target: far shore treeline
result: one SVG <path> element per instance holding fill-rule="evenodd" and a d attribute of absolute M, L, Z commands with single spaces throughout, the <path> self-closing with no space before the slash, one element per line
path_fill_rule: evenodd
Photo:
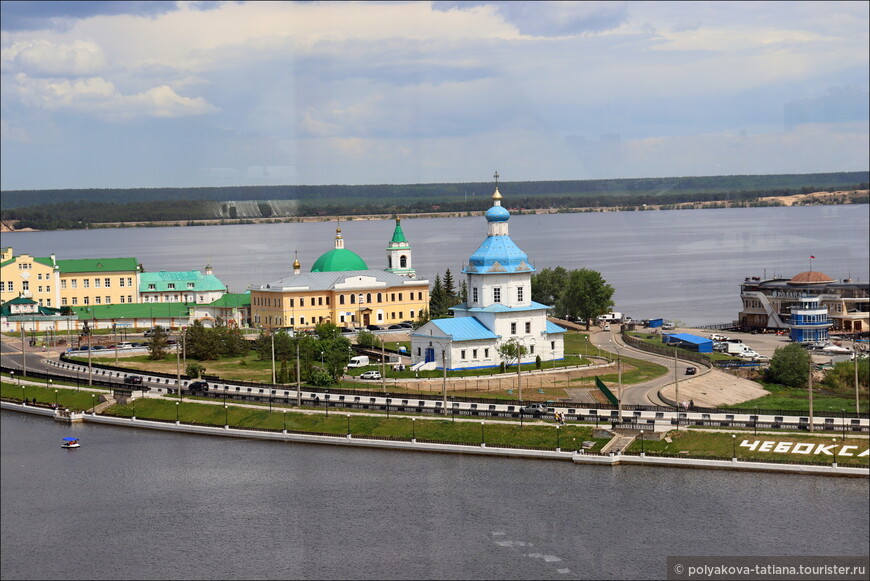
<path fill-rule="evenodd" d="M 230 221 L 340 215 L 405 214 L 483 211 L 491 205 L 492 182 L 392 185 L 299 185 L 226 187 L 34 190 L 3 191 L 0 197 L 0 219 L 17 227 L 43 230 L 90 228 L 106 223 L 127 222 L 222 220 Z M 804 174 L 760 175 L 589 180 L 502 182 L 499 187 L 506 196 L 511 210 L 546 210 L 567 211 L 608 207 L 642 209 L 647 206 L 665 207 L 693 202 L 720 203 L 724 205 L 770 205 L 759 198 L 805 194 L 820 191 L 868 190 L 870 171 Z"/>

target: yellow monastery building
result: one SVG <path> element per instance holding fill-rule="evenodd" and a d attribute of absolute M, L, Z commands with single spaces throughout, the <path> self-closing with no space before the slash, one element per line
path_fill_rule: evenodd
<path fill-rule="evenodd" d="M 387 270 L 371 270 L 359 255 L 345 248 L 340 227 L 336 229 L 335 247 L 317 259 L 308 273 L 302 273 L 299 261 L 294 261 L 292 274 L 274 282 L 250 288 L 252 325 L 267 328 L 311 329 L 320 322 L 329 321 L 340 327 L 364 327 L 370 325 L 387 326 L 416 319 L 422 310 L 429 309 L 429 281 L 416 279 L 411 262 L 411 250 L 397 218 L 393 237 L 387 248 Z"/>

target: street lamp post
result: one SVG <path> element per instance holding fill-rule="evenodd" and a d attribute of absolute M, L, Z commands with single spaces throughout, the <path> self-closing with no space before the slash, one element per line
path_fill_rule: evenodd
<path fill-rule="evenodd" d="M 412 442 L 416 442 L 416 437 L 415 422 L 416 418 L 412 418 Z"/>
<path fill-rule="evenodd" d="M 618 383 L 618 422 L 622 424 L 622 376 L 621 357 L 621 353 L 617 344 L 610 340 L 617 352 Z"/>
<path fill-rule="evenodd" d="M 363 301 L 364 297 L 362 293 L 358 293 L 358 321 L 360 332 L 364 329 L 362 317 L 362 311 Z"/>
<path fill-rule="evenodd" d="M 641 454 L 643 456 L 645 451 L 644 450 L 644 431 L 642 430 L 640 430 L 640 435 L 641 445 L 642 449 Z"/>
<path fill-rule="evenodd" d="M 285 434 L 286 432 L 286 410 L 283 410 L 282 414 L 283 418 L 282 430 Z"/>
<path fill-rule="evenodd" d="M 845 440 L 846 430 L 845 414 L 845 410 L 841 408 L 841 413 L 842 435 L 842 439 Z"/>
<path fill-rule="evenodd" d="M 485 431 L 484 433 L 485 426 L 485 422 L 481 421 L 481 446 L 485 446 Z"/>
<path fill-rule="evenodd" d="M 736 461 L 736 435 L 732 433 L 732 459 Z"/>
<path fill-rule="evenodd" d="M 560 440 L 560 426 L 558 423 L 556 426 L 556 434 L 557 444 L 556 449 L 557 451 L 561 451 Z"/>
<path fill-rule="evenodd" d="M 834 464 L 836 467 L 837 463 L 837 455 L 836 442 L 836 438 L 832 438 L 832 440 L 834 444 L 833 449 L 834 447 Z"/>
<path fill-rule="evenodd" d="M 350 414 L 348 414 L 346 415 L 347 419 L 347 435 L 349 438 L 351 434 L 350 425 Z"/>
<path fill-rule="evenodd" d="M 95 394 L 91 394 L 92 400 L 92 415 L 95 415 Z"/>
<path fill-rule="evenodd" d="M 272 374 L 272 384 L 274 385 L 276 382 L 275 356 L 275 334 L 273 329 L 270 333 L 271 337 L 271 352 Z"/>
<path fill-rule="evenodd" d="M 179 422 L 179 410 L 180 402 L 176 401 L 176 424 L 180 423 Z"/>
<path fill-rule="evenodd" d="M 55 408 L 59 407 L 58 406 L 58 390 L 56 389 L 54 390 L 55 398 Z"/>
<path fill-rule="evenodd" d="M 227 403 L 224 403 L 225 417 L 225 428 L 228 428 L 228 408 L 226 404 Z"/>

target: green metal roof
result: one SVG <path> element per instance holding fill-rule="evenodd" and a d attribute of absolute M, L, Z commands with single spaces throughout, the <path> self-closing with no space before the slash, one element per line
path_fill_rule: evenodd
<path fill-rule="evenodd" d="M 209 304 L 209 306 L 230 308 L 249 307 L 251 303 L 250 292 L 238 294 L 225 294 L 219 299 Z"/>
<path fill-rule="evenodd" d="M 112 319 L 139 318 L 139 319 L 156 317 L 160 318 L 173 317 L 188 317 L 190 309 L 195 305 L 186 303 L 134 303 L 128 304 L 93 305 L 87 307 L 77 306 L 71 308 L 80 320 L 84 320 L 96 318 L 101 320 Z"/>
<path fill-rule="evenodd" d="M 360 256 L 349 250 L 341 248 L 331 250 L 322 255 L 316 260 L 311 269 L 311 272 L 339 272 L 357 270 L 369 270 L 368 266 Z"/>
<path fill-rule="evenodd" d="M 189 271 L 165 271 L 141 273 L 139 279 L 139 292 L 192 291 L 225 291 L 226 287 L 215 275 L 205 275 L 196 270 Z M 176 285 L 170 289 L 170 284 Z M 153 284 L 155 288 L 148 288 Z"/>
<path fill-rule="evenodd" d="M 403 243 L 407 244 L 408 242 L 405 236 L 401 227 L 400 220 L 396 218 L 396 224 L 391 242 L 393 244 L 398 244 Z"/>
<path fill-rule="evenodd" d="M 129 272 L 138 270 L 138 261 L 134 258 L 103 258 L 99 259 L 75 259 L 57 260 L 57 265 L 60 267 L 61 273 L 81 273 L 104 272 Z"/>

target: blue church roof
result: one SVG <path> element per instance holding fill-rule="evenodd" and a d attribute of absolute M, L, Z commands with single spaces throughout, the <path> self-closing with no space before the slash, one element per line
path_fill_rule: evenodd
<path fill-rule="evenodd" d="M 453 341 L 464 341 L 486 339 L 497 339 L 498 337 L 478 320 L 472 317 L 455 318 L 437 319 L 430 321 L 446 335 L 451 337 Z"/>
<path fill-rule="evenodd" d="M 469 262 L 463 273 L 497 273 L 534 272 L 535 268 L 528 264 L 528 256 L 513 242 L 509 236 L 488 236 L 474 254 L 470 257 Z"/>
<path fill-rule="evenodd" d="M 564 333 L 568 331 L 559 325 L 555 324 L 548 320 L 546 323 L 546 333 L 551 334 L 560 333 Z"/>
<path fill-rule="evenodd" d="M 529 306 L 519 307 L 509 307 L 499 303 L 495 303 L 485 307 L 467 307 L 467 303 L 463 303 L 449 308 L 448 310 L 455 311 L 477 312 L 488 313 L 516 312 L 538 310 L 545 310 L 550 308 L 549 306 L 532 301 Z"/>

